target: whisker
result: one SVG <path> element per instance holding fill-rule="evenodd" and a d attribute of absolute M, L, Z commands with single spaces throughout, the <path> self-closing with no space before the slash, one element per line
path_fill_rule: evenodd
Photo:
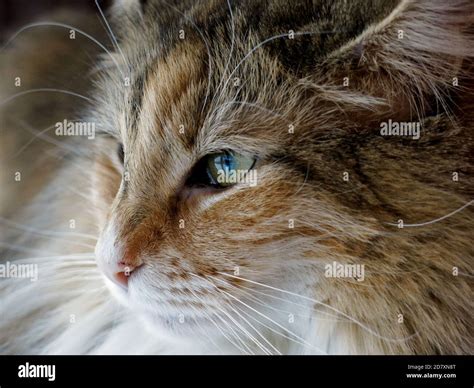
<path fill-rule="evenodd" d="M 452 216 L 468 207 L 474 203 L 474 200 L 470 201 L 459 208 L 445 215 L 435 219 L 428 221 L 420 223 L 408 224 L 404 224 L 403 227 L 415 227 L 424 226 L 436 223 Z M 396 223 L 385 223 L 392 226 L 398 226 L 398 224 Z"/>
<path fill-rule="evenodd" d="M 220 93 L 219 98 L 220 99 L 230 80 L 240 66 L 259 48 L 268 43 L 274 40 L 284 38 L 288 38 L 289 34 L 287 33 L 275 35 L 264 40 L 260 42 L 251 49 L 236 66 L 230 74 L 223 86 Z M 320 32 L 312 31 L 307 31 L 305 32 L 294 32 L 294 36 L 310 35 L 335 33 L 335 31 L 318 31 Z"/>
<path fill-rule="evenodd" d="M 247 312 L 243 309 L 237 307 L 240 311 L 246 315 L 251 319 L 255 321 L 266 328 L 267 329 L 276 334 L 297 344 L 307 347 L 308 345 L 295 339 L 290 337 L 283 333 L 278 331 L 262 322 L 252 315 Z"/>
<path fill-rule="evenodd" d="M 35 249 L 27 248 L 23 246 L 11 243 L 1 242 L 0 243 L 0 247 L 8 248 L 10 250 L 14 250 L 14 251 L 31 253 L 38 254 L 43 252 L 40 250 Z M 55 254 L 60 255 L 59 251 Z"/>
<path fill-rule="evenodd" d="M 240 331 L 244 334 L 258 347 L 266 354 L 269 354 L 268 350 L 247 330 L 229 313 L 223 309 L 217 307 L 219 311 L 229 318 Z"/>
<path fill-rule="evenodd" d="M 230 319 L 239 330 L 254 342 L 258 345 L 255 339 L 253 339 L 251 335 L 227 312 L 223 309 L 218 306 L 215 306 L 219 311 Z M 252 353 L 253 353 L 246 343 L 241 340 L 239 336 L 235 333 L 233 329 L 229 326 L 234 333 L 243 345 Z M 201 279 L 209 283 L 215 287 L 214 284 L 207 279 L 206 278 L 195 275 L 196 276 Z M 195 297 L 203 303 L 204 303 L 202 299 L 199 297 L 191 290 L 191 291 Z"/>
<path fill-rule="evenodd" d="M 52 231 L 41 229 L 41 230 L 31 227 L 25 225 L 17 222 L 15 222 L 1 216 L 0 217 L 0 224 L 2 223 L 11 227 L 17 229 L 39 235 L 48 236 L 59 236 L 57 237 L 66 236 L 80 237 L 97 241 L 97 237 L 89 234 L 70 232 L 64 232 Z"/>
<path fill-rule="evenodd" d="M 37 27 L 46 26 L 60 27 L 75 31 L 89 39 L 96 44 L 103 50 L 107 53 L 114 63 L 121 74 L 124 75 L 118 63 L 115 58 L 107 48 L 95 38 L 87 33 L 77 28 L 67 24 L 55 22 L 38 22 L 32 23 L 26 25 L 21 28 L 0 48 L 0 53 L 19 35 L 23 32 L 29 29 Z"/>
<path fill-rule="evenodd" d="M 270 343 L 253 325 L 244 317 L 237 311 L 232 302 L 229 302 L 229 305 L 232 310 L 242 319 L 243 319 L 245 323 L 255 331 L 255 333 L 261 337 L 277 354 L 281 355 L 281 352 Z M 271 352 L 270 352 L 265 348 L 267 354 L 271 354 Z M 222 293 L 222 291 L 217 288 L 218 291 Z M 229 300 L 227 297 L 225 298 Z"/>
<path fill-rule="evenodd" d="M 95 3 L 103 20 L 104 21 L 112 39 L 111 38 L 113 45 L 117 48 L 121 55 L 123 59 L 124 63 L 128 63 L 118 43 L 114 33 L 109 24 L 98 2 L 98 0 L 95 0 Z"/>
<path fill-rule="evenodd" d="M 245 349 L 238 345 L 224 333 L 224 331 L 213 321 L 211 317 L 209 317 L 209 318 L 223 335 L 225 339 L 226 339 L 234 346 L 243 354 L 253 354 L 253 353 L 233 329 L 228 322 L 223 319 L 220 315 L 215 312 L 213 312 L 214 315 L 223 322 L 225 326 L 231 330 L 233 334 L 232 334 L 234 338 L 235 338 L 247 348 L 248 350 Z"/>
<path fill-rule="evenodd" d="M 269 305 L 264 303 L 262 299 L 258 298 L 254 295 L 247 291 L 243 289 L 258 293 L 267 297 L 274 299 L 279 300 L 285 303 L 289 303 L 308 310 L 308 306 L 301 304 L 297 303 L 293 301 L 277 297 L 273 295 L 262 292 L 261 291 L 240 285 L 239 287 L 229 284 L 232 287 L 242 292 L 249 298 L 253 300 L 256 304 L 274 311 L 288 315 L 289 314 L 294 314 L 292 315 L 308 319 L 314 317 L 309 315 L 301 314 L 295 312 L 283 310 Z M 327 315 L 331 317 L 337 317 L 337 315 L 313 308 L 310 310 L 316 313 Z M 340 319 L 328 319 L 318 318 L 318 321 L 339 322 L 345 322 Z"/>
<path fill-rule="evenodd" d="M 308 346 L 313 348 L 322 354 L 326 354 L 326 352 L 315 346 L 309 343 L 299 336 L 264 314 L 253 308 L 247 304 L 231 294 L 225 291 L 221 290 L 220 291 L 226 294 L 230 297 L 259 315 L 268 320 L 291 335 L 298 339 L 304 343 Z M 220 280 L 220 279 L 210 276 L 213 278 Z"/>
<path fill-rule="evenodd" d="M 44 134 L 49 131 L 55 127 L 55 125 L 52 125 L 34 134 L 36 136 L 34 136 L 19 149 L 11 158 L 12 159 L 16 158 L 36 140 L 39 139 L 37 138 L 43 139 Z"/>
<path fill-rule="evenodd" d="M 217 317 L 217 318 L 223 322 L 225 326 L 229 328 L 232 332 L 233 337 L 237 339 L 247 350 L 245 350 L 239 346 L 233 341 L 229 339 L 227 335 L 224 335 L 227 340 L 231 342 L 234 346 L 242 352 L 242 353 L 251 354 L 251 350 L 250 349 L 240 337 L 234 330 L 228 322 L 223 319 L 220 315 L 215 312 L 212 313 Z M 202 303 L 205 304 L 204 300 L 200 297 L 190 288 L 189 287 L 189 291 L 194 295 L 194 297 Z M 221 332 L 222 334 L 222 331 L 218 325 L 214 322 L 210 316 L 209 317 L 209 318 L 216 326 Z"/>
<path fill-rule="evenodd" d="M 283 290 L 272 286 L 267 285 L 248 279 L 242 278 L 237 276 L 224 273 L 218 272 L 219 274 L 230 277 L 249 282 L 258 285 L 284 293 L 291 295 L 310 301 L 314 303 L 325 307 L 343 316 L 376 337 L 384 340 L 388 342 L 404 342 L 418 334 L 417 332 L 405 338 L 397 339 L 388 338 L 381 335 L 376 332 L 361 322 L 339 310 L 333 307 L 315 299 L 305 296 L 297 294 L 293 292 L 287 290 Z"/>
<path fill-rule="evenodd" d="M 19 258 L 15 258 L 15 262 L 34 260 L 41 260 L 45 261 L 47 259 L 63 259 L 72 261 L 81 259 L 82 260 L 86 263 L 91 262 L 95 262 L 95 255 L 92 253 L 85 253 L 83 254 L 69 254 L 63 255 L 47 256 L 33 257 Z"/>
<path fill-rule="evenodd" d="M 193 317 L 194 324 L 199 327 L 200 332 L 206 336 L 207 340 L 209 340 L 212 344 L 217 350 L 220 350 L 219 347 L 212 337 L 212 336 L 207 333 L 207 332 L 199 322 L 199 319 L 196 318 L 200 315 L 198 314 L 202 314 L 207 318 L 205 319 L 210 320 L 210 316 L 204 311 L 200 311 L 195 307 L 192 305 L 188 306 L 193 310 L 195 311 L 196 315 L 196 317 Z"/>
<path fill-rule="evenodd" d="M 12 96 L 11 96 L 0 102 L 0 106 L 4 105 L 19 97 L 32 93 L 47 92 L 61 93 L 74 96 L 85 100 L 91 103 L 94 101 L 88 97 L 82 95 L 71 91 L 61 89 L 49 88 L 38 88 L 36 89 L 31 89 L 17 93 Z"/>
<path fill-rule="evenodd" d="M 42 236 L 45 238 L 51 240 L 56 241 L 73 244 L 77 246 L 79 246 L 89 248 L 94 248 L 95 246 L 90 244 L 78 242 L 71 240 L 63 239 L 56 237 L 46 236 Z M 0 244 L 6 244 L 6 242 L 0 242 Z"/>
<path fill-rule="evenodd" d="M 90 153 L 89 150 L 79 149 L 77 147 L 73 147 L 68 144 L 64 142 L 58 141 L 44 133 L 49 131 L 56 126 L 54 125 L 49 127 L 43 130 L 39 131 L 30 126 L 28 123 L 22 120 L 17 120 L 18 123 L 25 129 L 35 136 L 27 142 L 16 154 L 12 156 L 12 159 L 16 157 L 38 138 L 39 138 L 51 144 L 56 145 L 59 149 L 63 149 L 68 151 L 79 156 L 89 156 Z M 73 122 L 78 122 L 74 120 Z"/>

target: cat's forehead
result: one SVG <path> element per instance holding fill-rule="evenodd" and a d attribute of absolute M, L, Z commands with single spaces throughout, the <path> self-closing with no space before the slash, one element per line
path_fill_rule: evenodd
<path fill-rule="evenodd" d="M 145 66 L 137 67 L 133 83 L 129 89 L 123 89 L 124 96 L 117 102 L 126 101 L 126 109 L 122 109 L 124 117 L 120 130 L 122 139 L 132 144 L 147 143 L 145 149 L 150 148 L 151 143 L 159 144 L 159 149 L 165 152 L 171 148 L 189 152 L 198 150 L 203 153 L 230 148 L 251 151 L 256 147 L 255 140 L 263 133 L 268 133 L 287 126 L 287 120 L 267 105 L 277 95 L 270 85 L 275 86 L 274 63 L 263 59 L 260 68 L 252 70 L 252 82 L 241 76 L 242 72 L 232 74 L 231 57 L 220 62 L 214 60 L 209 67 L 209 53 L 206 46 L 201 40 L 183 40 L 183 41 L 167 50 L 167 54 L 158 56 Z"/>
<path fill-rule="evenodd" d="M 266 3 L 245 1 L 233 2 L 230 9 L 227 2 L 200 2 L 193 5 L 185 1 L 173 6 L 160 1 L 149 1 L 136 21 L 130 14 L 121 22 L 121 51 L 115 56 L 129 73 L 129 86 L 123 86 L 122 75 L 114 83 L 116 92 L 111 93 L 112 112 L 120 112 L 112 120 L 124 141 L 149 141 L 153 139 L 168 147 L 179 146 L 186 150 L 200 144 L 210 148 L 224 148 L 227 142 L 233 141 L 252 151 L 251 139 L 265 139 L 278 145 L 280 133 L 297 125 L 290 117 L 284 117 L 290 99 L 286 92 L 290 83 L 296 84 L 301 78 L 317 66 L 318 60 L 361 32 L 366 26 L 390 11 L 397 1 L 388 1 L 386 7 L 375 7 L 372 13 L 369 2 L 360 2 L 353 21 L 336 12 L 328 1 L 315 1 L 310 8 L 305 2 L 295 2 L 295 6 L 288 8 L 287 3 L 275 0 Z M 312 111 L 313 116 L 318 117 L 317 111 Z"/>

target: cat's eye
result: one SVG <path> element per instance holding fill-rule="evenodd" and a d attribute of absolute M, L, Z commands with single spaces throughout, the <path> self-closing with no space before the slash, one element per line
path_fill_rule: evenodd
<path fill-rule="evenodd" d="M 117 155 L 119 160 L 123 165 L 124 161 L 124 151 L 123 144 L 119 142 L 117 150 Z"/>
<path fill-rule="evenodd" d="M 216 153 L 210 154 L 204 157 L 195 167 L 188 181 L 188 185 L 209 186 L 220 188 L 230 187 L 247 179 L 248 172 L 255 166 L 256 158 L 252 157 L 230 151 L 223 151 Z"/>

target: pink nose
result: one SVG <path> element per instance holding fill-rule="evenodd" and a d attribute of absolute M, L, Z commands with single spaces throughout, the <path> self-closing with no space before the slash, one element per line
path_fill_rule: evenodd
<path fill-rule="evenodd" d="M 118 265 L 119 267 L 119 271 L 115 272 L 112 279 L 115 283 L 124 288 L 128 288 L 128 281 L 133 271 L 134 271 L 142 265 L 142 263 L 138 263 L 136 266 L 129 264 L 125 261 L 121 261 Z"/>
<path fill-rule="evenodd" d="M 139 257 L 127 255 L 126 254 L 122 260 L 114 260 L 114 257 L 108 260 L 103 260 L 100 262 L 102 270 L 106 277 L 114 283 L 124 289 L 128 288 L 129 279 L 136 270 L 143 265 L 142 261 Z"/>
<path fill-rule="evenodd" d="M 110 281 L 124 289 L 128 288 L 130 278 L 143 264 L 140 244 L 131 242 L 116 243 L 116 233 L 113 226 L 108 226 L 104 231 L 96 246 L 96 251 L 97 263 L 101 271 Z"/>

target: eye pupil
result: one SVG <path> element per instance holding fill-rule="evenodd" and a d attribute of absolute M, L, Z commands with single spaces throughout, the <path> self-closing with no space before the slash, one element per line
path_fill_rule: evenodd
<path fill-rule="evenodd" d="M 252 169 L 256 161 L 255 158 L 247 156 L 230 151 L 222 151 L 222 152 L 210 154 L 201 159 L 195 166 L 191 172 L 186 184 L 190 186 L 204 187 L 209 186 L 217 188 L 223 188 L 235 185 L 240 182 L 242 176 Z"/>
<path fill-rule="evenodd" d="M 216 166 L 217 170 L 221 170 L 225 172 L 229 172 L 235 169 L 235 159 L 233 155 L 227 153 L 225 154 L 219 155 L 215 160 L 214 162 Z"/>

